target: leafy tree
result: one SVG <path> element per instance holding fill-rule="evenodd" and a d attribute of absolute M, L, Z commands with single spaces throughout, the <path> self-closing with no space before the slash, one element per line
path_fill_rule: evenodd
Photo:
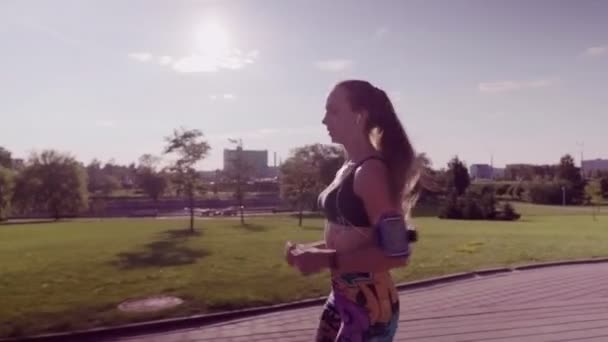
<path fill-rule="evenodd" d="M 566 181 L 575 182 L 581 179 L 580 170 L 575 166 L 574 159 L 568 153 L 560 159 L 560 163 L 558 169 L 558 178 Z"/>
<path fill-rule="evenodd" d="M 12 156 L 11 152 L 4 148 L 0 146 L 0 167 L 3 167 L 7 169 L 11 169 L 12 167 Z"/>
<path fill-rule="evenodd" d="M 168 185 L 168 180 L 166 175 L 162 172 L 157 171 L 157 166 L 161 158 L 148 154 L 144 154 L 139 158 L 138 177 L 138 186 L 157 204 L 158 200 L 167 189 Z"/>
<path fill-rule="evenodd" d="M 13 201 L 21 211 L 43 210 L 48 212 L 57 220 L 68 215 L 75 215 L 88 207 L 87 177 L 84 168 L 72 157 L 53 150 L 46 150 L 38 154 L 32 154 L 25 169 L 17 176 Z"/>
<path fill-rule="evenodd" d="M 195 168 L 196 164 L 204 159 L 208 154 L 210 150 L 209 144 L 203 140 L 203 133 L 197 129 L 187 129 L 181 128 L 178 130 L 174 130 L 173 134 L 165 138 L 167 144 L 164 150 L 163 154 L 176 154 L 178 158 L 173 163 L 170 168 L 175 177 L 175 182 L 178 188 L 178 192 L 184 195 L 188 201 L 190 214 L 190 230 L 194 233 L 194 204 L 195 196 L 203 191 L 201 180 Z"/>
<path fill-rule="evenodd" d="M 303 215 L 303 211 L 319 193 L 322 187 L 319 176 L 319 170 L 316 166 L 307 148 L 300 148 L 295 151 L 292 156 L 287 159 L 281 166 L 281 196 L 297 208 L 299 212 L 299 225 L 302 226 Z"/>
<path fill-rule="evenodd" d="M 0 166 L 0 221 L 6 220 L 10 214 L 11 208 L 11 201 L 13 193 L 14 187 L 14 177 L 13 173 L 10 169 Z"/>
<path fill-rule="evenodd" d="M 102 176 L 102 177 L 99 191 L 105 196 L 109 196 L 116 190 L 122 189 L 121 188 L 121 184 L 119 180 L 114 176 L 112 175 L 106 174 Z"/>
<path fill-rule="evenodd" d="M 321 186 L 328 186 L 334 179 L 337 172 L 344 164 L 345 161 L 342 149 L 334 145 L 313 144 L 313 145 L 304 146 L 303 148 L 308 150 L 308 154 L 312 155 L 312 160 L 318 165 L 319 169 Z"/>
<path fill-rule="evenodd" d="M 246 193 L 246 184 L 249 178 L 250 165 L 245 159 L 243 153 L 243 143 L 241 139 L 229 139 L 230 143 L 236 145 L 236 149 L 232 159 L 230 162 L 230 166 L 226 171 L 225 175 L 229 181 L 235 184 L 234 197 L 238 205 L 241 225 L 245 225 L 244 216 L 244 201 Z"/>
<path fill-rule="evenodd" d="M 603 176 L 600 180 L 600 186 L 601 192 L 603 197 L 608 199 L 608 176 Z"/>
<path fill-rule="evenodd" d="M 299 223 L 302 224 L 303 212 L 306 209 L 317 210 L 317 198 L 322 189 L 330 184 L 334 179 L 338 170 L 344 165 L 344 155 L 342 149 L 334 145 L 327 145 L 318 143 L 303 146 L 293 150 L 290 157 L 282 164 L 281 171 L 281 196 L 293 205 L 299 210 Z"/>
<path fill-rule="evenodd" d="M 122 185 L 119 179 L 121 178 L 121 172 L 117 171 L 122 167 L 107 163 L 102 169 L 100 160 L 94 159 L 90 164 L 86 166 L 86 170 L 88 178 L 87 188 L 90 193 L 95 194 L 100 194 L 106 196 L 111 195 L 114 191 L 122 188 Z"/>
<path fill-rule="evenodd" d="M 563 184 L 567 191 L 568 200 L 566 201 L 570 204 L 579 204 L 583 202 L 585 197 L 585 189 L 586 183 L 581 174 L 580 169 L 575 166 L 573 158 L 567 154 L 560 159 L 560 163 L 558 167 L 558 178 Z"/>
<path fill-rule="evenodd" d="M 463 195 L 470 184 L 470 177 L 467 169 L 464 163 L 456 156 L 449 162 L 448 166 L 447 177 L 448 189 L 451 191 L 455 191 L 458 196 Z"/>

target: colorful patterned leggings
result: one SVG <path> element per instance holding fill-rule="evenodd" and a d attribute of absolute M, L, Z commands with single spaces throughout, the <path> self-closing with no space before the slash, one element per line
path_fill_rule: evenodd
<path fill-rule="evenodd" d="M 316 338 L 316 342 L 392 342 L 397 329 L 399 317 L 399 304 L 397 292 L 392 283 L 386 281 L 386 276 L 382 275 L 378 277 L 368 273 L 342 275 L 339 280 L 334 279 L 333 288 L 324 307 Z"/>

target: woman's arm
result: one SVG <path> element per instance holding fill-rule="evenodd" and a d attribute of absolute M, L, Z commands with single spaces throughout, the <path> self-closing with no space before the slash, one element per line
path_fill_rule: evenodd
<path fill-rule="evenodd" d="M 379 248 L 375 246 L 371 246 L 366 248 L 357 250 L 350 253 L 341 253 L 333 252 L 333 256 L 329 255 L 330 260 L 328 262 L 329 267 L 340 273 L 363 272 L 379 272 L 389 270 L 393 268 L 401 267 L 406 265 L 408 260 L 407 257 L 396 257 L 388 256 Z M 334 261 L 330 259 L 334 257 Z"/>
<path fill-rule="evenodd" d="M 355 172 L 354 185 L 354 192 L 362 199 L 372 227 L 369 229 L 378 229 L 377 225 L 385 214 L 390 213 L 397 214 L 402 213 L 400 203 L 396 203 L 391 197 L 389 189 L 389 174 L 385 163 L 379 160 L 370 160 L 365 163 Z M 339 253 L 336 257 L 335 261 L 340 271 L 349 271 L 359 269 L 387 269 L 404 266 L 407 262 L 407 257 L 403 256 L 388 256 L 379 245 L 373 245 L 368 248 L 343 255 Z"/>
<path fill-rule="evenodd" d="M 310 243 L 306 243 L 298 244 L 300 247 L 301 248 L 313 248 L 324 249 L 326 248 L 326 244 L 324 240 L 319 240 L 321 241 L 318 241 Z"/>

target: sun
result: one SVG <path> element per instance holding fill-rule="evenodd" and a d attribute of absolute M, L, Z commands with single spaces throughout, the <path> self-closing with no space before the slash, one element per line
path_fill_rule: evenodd
<path fill-rule="evenodd" d="M 208 56 L 223 56 L 227 54 L 231 47 L 230 36 L 228 31 L 223 24 L 219 17 L 215 16 L 207 16 L 197 28 L 195 32 L 195 46 L 198 51 Z"/>

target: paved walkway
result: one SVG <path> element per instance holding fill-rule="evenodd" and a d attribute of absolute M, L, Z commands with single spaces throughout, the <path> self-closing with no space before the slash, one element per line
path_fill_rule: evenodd
<path fill-rule="evenodd" d="M 444 342 L 475 341 L 527 342 L 532 341 L 608 341 L 608 263 L 585 265 L 563 266 L 509 273 L 454 282 L 422 289 L 401 292 L 401 319 L 396 341 Z M 268 341 L 312 341 L 321 307 L 312 307 L 262 315 L 193 329 L 120 339 L 123 342 Z"/>

